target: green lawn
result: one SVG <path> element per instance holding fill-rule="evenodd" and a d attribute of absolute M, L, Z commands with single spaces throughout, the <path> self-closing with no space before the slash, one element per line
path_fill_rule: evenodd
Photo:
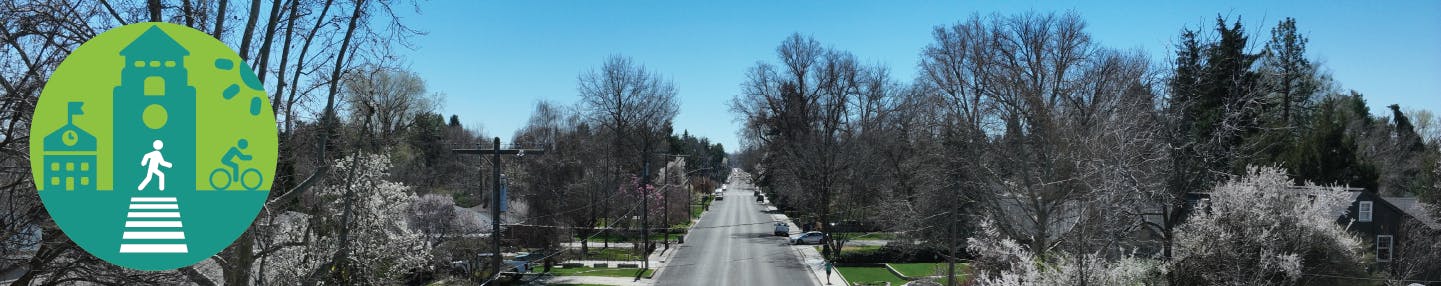
<path fill-rule="evenodd" d="M 882 246 L 871 246 L 849 245 L 850 244 L 843 246 L 841 253 L 859 253 L 874 252 L 879 250 Z M 814 248 L 819 252 L 823 252 L 823 246 L 819 245 L 815 245 Z"/>
<path fill-rule="evenodd" d="M 948 267 L 947 263 L 887 263 L 893 268 L 904 275 L 912 277 L 932 276 L 944 274 Z M 964 277 L 964 274 L 969 273 L 969 265 L 966 263 L 957 263 L 957 269 L 958 277 Z"/>
<path fill-rule="evenodd" d="M 640 256 L 633 252 L 633 249 L 628 247 L 624 248 L 619 247 L 615 247 L 604 249 L 598 247 L 600 244 L 593 241 L 591 245 L 590 252 L 582 259 L 589 260 L 600 260 L 623 261 L 635 261 L 640 260 Z M 572 257 L 580 259 L 579 249 L 573 249 Z"/>
<path fill-rule="evenodd" d="M 578 268 L 553 268 L 550 273 L 557 276 L 591 276 L 614 277 L 634 277 L 641 270 L 637 268 L 600 268 L 580 267 Z M 646 269 L 644 276 L 648 277 L 654 274 L 652 269 Z"/>
<path fill-rule="evenodd" d="M 602 243 L 608 238 L 611 242 L 619 242 L 634 243 L 633 239 L 638 239 L 638 234 L 635 238 L 625 236 L 607 233 L 603 233 L 590 238 L 590 244 L 594 245 Z M 652 233 L 650 236 L 653 242 L 658 244 L 667 237 L 662 233 Z M 669 235 L 670 240 L 675 241 L 680 236 L 684 236 L 685 232 L 681 232 L 675 233 Z M 574 241 L 578 242 L 585 237 L 578 235 L 573 236 Z"/>
<path fill-rule="evenodd" d="M 704 206 L 699 204 L 692 204 L 691 207 L 691 213 L 693 218 L 700 218 L 704 210 Z"/>
<path fill-rule="evenodd" d="M 851 240 L 895 240 L 897 235 L 896 233 L 884 232 L 877 232 L 873 233 L 847 233 L 837 234 L 837 236 L 846 237 Z"/>
<path fill-rule="evenodd" d="M 900 285 L 906 283 L 907 281 L 891 273 L 883 267 L 836 267 L 837 270 L 844 276 L 846 280 L 854 284 L 883 281 L 892 283 L 890 285 Z"/>

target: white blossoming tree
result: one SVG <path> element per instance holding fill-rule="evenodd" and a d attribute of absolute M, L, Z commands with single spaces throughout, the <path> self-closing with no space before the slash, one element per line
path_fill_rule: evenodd
<path fill-rule="evenodd" d="M 1176 255 L 1170 266 L 1175 279 L 1183 284 L 1212 285 L 1350 285 L 1359 281 L 1337 277 L 1366 277 L 1363 241 L 1349 233 L 1337 221 L 1354 198 L 1341 187 L 1319 187 L 1309 184 L 1296 188 L 1283 170 L 1275 168 L 1250 168 L 1246 176 L 1220 185 L 1210 192 L 1208 201 L 1203 200 L 1179 228 L 1176 239 Z"/>
<path fill-rule="evenodd" d="M 1153 285 L 1162 284 L 1164 268 L 1160 261 L 1150 259 L 1131 257 L 1121 257 L 1117 259 L 1107 259 L 1102 253 L 1071 254 L 1064 251 L 1053 251 L 1044 257 L 1038 257 L 1024 244 L 1003 236 L 1001 231 L 988 219 L 983 219 L 980 224 L 980 230 L 977 236 L 968 239 L 968 250 L 974 257 L 972 267 L 975 271 L 975 285 L 1019 286 L 1024 285 Z"/>
<path fill-rule="evenodd" d="M 401 284 L 411 272 L 423 266 L 429 258 L 429 250 L 421 234 L 408 225 L 407 219 L 413 212 L 412 204 L 418 199 L 408 186 L 387 180 L 390 164 L 387 156 L 375 154 L 356 154 L 334 162 L 335 177 L 314 191 L 320 204 L 315 214 L 294 216 L 284 222 L 282 234 L 291 234 L 284 239 L 306 241 L 304 247 L 289 248 L 272 255 L 269 269 L 278 272 L 266 274 L 273 284 L 299 285 L 303 282 L 328 281 L 325 277 L 316 277 L 328 273 L 333 257 L 344 257 L 352 270 L 342 283 L 365 284 Z M 344 206 L 347 193 L 351 194 L 352 210 L 347 224 Z M 347 231 L 348 240 L 342 248 L 339 234 Z M 346 255 L 335 255 L 343 249 L 347 251 Z"/>
<path fill-rule="evenodd" d="M 968 250 L 975 258 L 972 264 L 977 285 L 1157 285 L 1164 284 L 1179 285 L 1353 285 L 1371 276 L 1366 272 L 1368 258 L 1362 241 L 1336 222 L 1354 198 L 1341 187 L 1295 186 L 1282 169 L 1270 168 L 1251 168 L 1246 176 L 1217 186 L 1177 230 L 1175 256 L 1171 261 L 1133 257 L 1107 257 L 1105 253 L 1070 253 L 1062 249 L 1039 256 L 1026 245 L 1004 236 L 990 219 L 982 219 L 977 236 L 968 239 Z"/>

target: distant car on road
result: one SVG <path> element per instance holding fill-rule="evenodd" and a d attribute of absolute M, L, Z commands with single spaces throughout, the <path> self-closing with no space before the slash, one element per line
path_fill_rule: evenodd
<path fill-rule="evenodd" d="M 724 192 L 722 191 L 718 191 L 714 193 L 714 200 L 718 200 L 717 201 L 725 199 L 724 198 Z"/>
<path fill-rule="evenodd" d="M 811 231 L 805 233 L 794 235 L 789 238 L 792 244 L 800 245 L 809 244 L 819 244 L 824 240 L 825 234 L 819 231 Z"/>
<path fill-rule="evenodd" d="M 782 222 L 776 222 L 775 224 L 774 235 L 777 236 L 787 236 L 789 233 L 789 227 L 786 223 Z"/>

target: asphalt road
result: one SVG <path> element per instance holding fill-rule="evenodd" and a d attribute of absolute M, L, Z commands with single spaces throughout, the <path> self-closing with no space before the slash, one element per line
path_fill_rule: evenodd
<path fill-rule="evenodd" d="M 796 252 L 787 245 L 785 238 L 773 236 L 774 227 L 771 219 L 755 201 L 751 187 L 740 183 L 733 179 L 724 199 L 712 205 L 711 210 L 703 216 L 679 250 L 668 262 L 655 285 L 817 285 L 813 276 L 800 261 Z"/>

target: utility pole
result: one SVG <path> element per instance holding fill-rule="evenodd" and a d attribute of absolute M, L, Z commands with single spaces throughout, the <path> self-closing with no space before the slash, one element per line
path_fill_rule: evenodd
<path fill-rule="evenodd" d="M 669 189 L 663 192 L 663 204 L 662 208 L 663 214 L 662 222 L 665 227 L 665 233 L 664 238 L 666 250 L 668 250 L 669 246 L 671 226 L 669 224 Z M 674 183 L 670 181 L 673 175 L 667 172 L 666 182 L 666 186 L 669 187 Z M 690 157 L 688 155 L 657 154 L 660 155 L 670 157 L 683 157 L 681 158 Z M 691 173 L 686 173 L 679 177 L 685 178 Z M 688 200 L 686 212 L 690 213 Z M 684 161 L 681 161 L 683 167 L 684 169 Z M 669 167 L 670 163 L 667 163 L 667 167 Z"/>
<path fill-rule="evenodd" d="M 692 195 L 694 191 L 692 184 L 688 182 L 690 177 L 696 172 L 705 171 L 713 169 L 714 168 L 707 167 L 703 168 L 686 172 L 683 177 L 687 179 L 687 183 L 685 184 L 686 196 L 686 207 L 685 212 L 687 215 L 687 221 L 693 220 L 692 211 L 693 196 Z"/>
<path fill-rule="evenodd" d="M 501 196 L 501 159 L 500 155 L 515 155 L 518 157 L 522 157 L 526 155 L 540 155 L 544 153 L 544 150 L 536 149 L 500 149 L 500 137 L 495 137 L 493 143 L 493 148 L 488 150 L 482 149 L 453 149 L 452 152 L 460 154 L 488 154 L 493 155 L 492 162 L 493 179 L 494 181 L 491 208 L 492 231 L 491 233 L 493 254 L 492 269 L 492 278 L 499 276 L 503 257 L 501 253 L 500 218 L 501 215 L 499 207 L 503 198 Z"/>
<path fill-rule="evenodd" d="M 639 187 L 641 192 L 641 203 L 643 208 L 642 217 L 642 238 L 641 251 L 643 254 L 641 258 L 643 266 L 642 271 L 649 269 L 649 258 L 650 252 L 649 233 L 648 214 L 649 210 L 648 188 L 650 184 L 650 160 L 648 156 L 643 161 L 643 178 Z"/>
<path fill-rule="evenodd" d="M 646 156 L 643 160 L 643 174 L 640 188 L 642 200 L 641 203 L 643 208 L 642 217 L 642 241 L 643 265 L 642 269 L 649 269 L 649 257 L 651 250 L 649 236 L 650 230 L 648 218 L 649 208 L 649 201 L 647 188 L 651 183 L 650 156 Z M 654 155 L 678 157 L 685 157 L 688 155 L 674 155 L 662 153 L 658 153 Z M 668 230 L 666 233 L 666 240 L 670 239 Z M 667 208 L 663 206 L 663 210 Z"/>

